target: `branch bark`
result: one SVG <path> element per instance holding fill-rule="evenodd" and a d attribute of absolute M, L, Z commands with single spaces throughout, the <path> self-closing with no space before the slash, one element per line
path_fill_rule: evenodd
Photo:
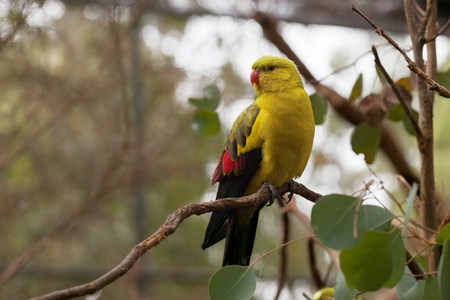
<path fill-rule="evenodd" d="M 122 261 L 118 265 L 102 276 L 88 283 L 62 290 L 57 291 L 38 297 L 31 300 L 52 300 L 70 299 L 86 295 L 93 294 L 116 280 L 128 272 L 139 259 L 148 251 L 166 239 L 169 235 L 173 234 L 185 219 L 193 215 L 200 215 L 214 211 L 230 208 L 237 208 L 257 206 L 270 200 L 271 196 L 270 189 L 263 185 L 257 192 L 251 195 L 239 198 L 227 198 L 208 202 L 200 204 L 188 204 L 179 208 L 174 212 L 169 215 L 164 224 L 161 225 L 159 229 L 144 241 L 136 245 Z M 310 190 L 301 184 L 295 183 L 295 193 L 313 202 L 319 199 L 322 196 Z M 278 194 L 282 195 L 289 191 L 289 185 L 285 184 L 278 188 Z"/>
<path fill-rule="evenodd" d="M 279 268 L 277 282 L 277 290 L 274 298 L 275 300 L 279 299 L 279 297 L 284 286 L 287 277 L 288 253 L 288 247 L 286 246 L 280 249 L 279 254 Z M 284 209 L 286 205 L 284 201 L 285 201 L 284 197 L 278 197 L 278 202 L 283 211 L 281 216 L 282 220 L 282 235 L 281 244 L 285 244 L 289 242 L 290 230 L 290 221 L 288 211 Z"/>
<path fill-rule="evenodd" d="M 437 230 L 438 224 L 436 214 L 434 167 L 433 124 L 433 111 L 434 93 L 430 93 L 427 87 L 428 80 L 417 73 L 421 78 L 416 78 L 419 101 L 419 125 L 423 136 L 417 136 L 418 147 L 420 152 L 421 166 L 420 186 L 421 212 L 422 222 L 424 226 L 433 230 Z M 417 27 L 414 4 L 412 0 L 404 0 L 405 14 L 411 39 L 415 62 L 418 69 L 425 70 L 425 63 L 423 57 L 424 37 L 421 31 Z M 426 27 L 426 32 L 434 35 L 436 31 L 435 18 L 431 15 L 436 14 L 437 10 L 431 6 L 437 5 L 435 0 L 429 0 L 427 3 L 427 9 L 430 13 L 430 17 L 424 16 L 427 18 Z M 433 247 L 429 256 L 429 272 L 437 271 L 439 260 L 439 252 L 436 247 Z M 435 42 L 431 42 L 429 50 L 434 51 L 434 53 L 428 55 L 431 66 L 427 67 L 427 78 L 432 80 L 432 76 L 435 76 L 435 47 L 431 46 Z M 425 235 L 428 240 L 435 240 L 435 235 L 429 232 L 425 232 Z M 422 21 L 422 25 L 426 21 Z"/>
<path fill-rule="evenodd" d="M 428 88 L 429 90 L 438 92 L 442 97 L 450 98 L 450 91 L 446 88 L 438 83 L 428 74 L 423 71 L 425 69 L 422 56 L 419 58 L 414 50 L 419 50 L 419 49 L 414 46 L 415 43 L 421 46 L 420 51 L 422 54 L 423 43 L 424 39 L 423 36 L 415 37 L 412 36 L 417 30 L 416 22 L 414 20 L 414 24 L 408 24 L 412 22 L 410 18 L 414 18 L 414 5 L 410 8 L 406 9 L 406 2 L 410 2 L 405 0 L 405 12 L 407 16 L 407 21 L 412 40 L 418 40 L 413 42 L 413 47 L 414 57 L 415 62 L 411 60 L 404 50 L 388 35 L 378 26 L 374 23 L 366 16 L 359 10 L 354 6 L 352 6 L 352 10 L 356 12 L 368 22 L 375 30 L 377 34 L 383 37 L 395 48 L 400 52 L 408 64 L 408 68 L 413 72 L 423 79 L 425 84 L 428 84 Z"/>
<path fill-rule="evenodd" d="M 372 51 L 375 57 L 375 62 L 385 77 L 404 110 L 407 116 L 410 120 L 415 130 L 417 135 L 422 135 L 421 131 L 416 119 L 413 114 L 410 108 L 407 104 L 405 100 L 396 86 L 394 82 L 388 73 L 385 69 L 381 62 L 376 49 L 375 46 L 372 46 Z"/>

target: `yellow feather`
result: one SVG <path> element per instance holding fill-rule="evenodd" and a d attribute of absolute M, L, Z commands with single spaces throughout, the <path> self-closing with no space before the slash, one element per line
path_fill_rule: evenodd
<path fill-rule="evenodd" d="M 301 176 L 305 168 L 311 152 L 313 143 L 315 124 L 310 100 L 303 87 L 302 81 L 295 64 L 288 59 L 276 57 L 262 57 L 253 64 L 253 69 L 257 69 L 260 73 L 260 85 L 254 84 L 258 96 L 254 103 L 260 107 L 260 112 L 253 126 L 251 135 L 247 139 L 246 147 L 240 150 L 244 153 L 262 145 L 263 149 L 262 153 L 263 159 L 260 168 L 252 179 L 245 192 L 246 195 L 256 192 L 262 184 L 266 182 L 279 186 L 293 178 Z M 269 65 L 276 68 L 272 71 L 268 70 Z"/>
<path fill-rule="evenodd" d="M 259 106 L 260 110 L 244 148 L 238 147 L 238 153 L 244 153 L 262 146 L 262 160 L 260 168 L 253 177 L 243 195 L 249 195 L 257 191 L 264 182 L 279 186 L 292 179 L 301 176 L 309 159 L 313 144 L 315 125 L 310 99 L 303 87 L 302 81 L 295 64 L 288 59 L 276 57 L 261 57 L 252 67 L 260 72 L 259 78 L 260 84 L 255 84 L 254 87 L 258 97 L 253 104 Z M 257 207 L 251 207 L 238 210 L 239 225 L 246 226 Z M 268 70 L 269 66 L 275 66 L 274 71 Z"/>

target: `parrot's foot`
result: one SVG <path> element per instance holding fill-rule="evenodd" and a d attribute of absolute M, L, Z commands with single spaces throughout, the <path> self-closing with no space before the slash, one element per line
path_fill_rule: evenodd
<path fill-rule="evenodd" d="M 295 190 L 295 182 L 292 178 L 288 183 L 288 191 L 289 189 L 288 202 L 287 200 L 286 204 L 290 202 L 292 200 Z"/>
<path fill-rule="evenodd" d="M 263 184 L 263 187 L 267 187 L 270 190 L 271 194 L 271 198 L 266 205 L 267 206 L 271 206 L 274 202 L 276 198 L 277 200 L 278 195 L 278 191 L 275 185 L 271 184 L 266 182 L 266 183 Z"/>

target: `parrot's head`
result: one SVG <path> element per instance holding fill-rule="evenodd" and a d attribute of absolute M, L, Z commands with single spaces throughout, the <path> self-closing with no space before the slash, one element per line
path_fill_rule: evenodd
<path fill-rule="evenodd" d="M 282 92 L 294 88 L 299 87 L 303 88 L 303 83 L 296 66 L 292 61 L 286 58 L 269 56 L 265 56 L 258 59 L 252 66 L 252 71 L 250 76 L 250 80 L 255 89 L 257 96 L 264 92 Z"/>

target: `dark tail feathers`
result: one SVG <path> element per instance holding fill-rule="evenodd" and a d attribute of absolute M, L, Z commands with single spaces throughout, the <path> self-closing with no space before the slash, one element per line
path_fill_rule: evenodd
<path fill-rule="evenodd" d="M 224 256 L 223 261 L 223 266 L 230 265 L 249 265 L 253 248 L 258 220 L 259 214 L 259 209 L 256 209 L 251 218 L 249 224 L 240 225 L 236 219 L 236 210 L 231 210 L 228 222 L 228 226 Z"/>

